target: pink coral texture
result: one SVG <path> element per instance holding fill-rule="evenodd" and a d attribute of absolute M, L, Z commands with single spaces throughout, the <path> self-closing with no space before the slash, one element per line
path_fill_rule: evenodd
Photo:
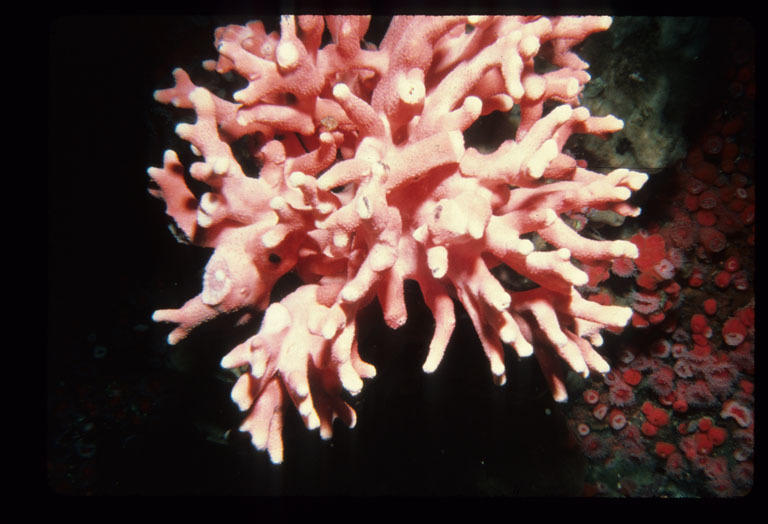
<path fill-rule="evenodd" d="M 208 191 L 196 196 L 185 181 L 185 169 L 174 151 L 166 151 L 162 167 L 149 167 L 153 195 L 166 201 L 167 213 L 188 242 L 215 249 L 205 269 L 201 293 L 177 309 L 157 310 L 152 319 L 176 324 L 167 341 L 175 345 L 199 325 L 223 313 L 265 311 L 259 331 L 230 351 L 220 364 L 240 374 L 231 397 L 247 415 L 241 427 L 275 464 L 283 461 L 283 412 L 292 402 L 307 427 L 330 439 L 335 417 L 353 427 L 357 415 L 342 397 L 358 394 L 376 369 L 359 357 L 356 314 L 368 303 L 378 298 L 386 324 L 395 330 L 407 321 L 404 280 L 415 280 L 436 322 L 423 370 L 429 373 L 437 369 L 455 327 L 455 300 L 470 316 L 497 383 L 505 383 L 504 347 L 511 346 L 520 357 L 536 355 L 556 401 L 567 400 L 562 362 L 580 374 L 609 371 L 609 365 L 594 348 L 602 343 L 601 330 L 621 331 L 631 317 L 632 309 L 588 301 L 578 290 L 589 281 L 580 264 L 639 255 L 632 242 L 586 239 L 567 224 L 566 214 L 586 208 L 605 209 L 633 217 L 641 211 L 626 200 L 647 181 L 647 175 L 620 168 L 603 175 L 589 170 L 564 152 L 564 144 L 573 133 L 603 135 L 622 129 L 622 121 L 612 116 L 593 116 L 579 101 L 589 66 L 570 49 L 592 33 L 608 29 L 610 17 L 394 17 L 379 47 L 363 41 L 371 19 L 364 16 L 282 16 L 279 32 L 267 34 L 261 21 L 219 28 L 214 35 L 219 60 L 203 62 L 206 70 L 240 75 L 248 83 L 229 101 L 194 83 L 184 70 L 174 70 L 175 87 L 155 91 L 156 100 L 196 111 L 196 123 L 177 125 L 176 132 L 200 159 L 189 167 L 188 176 L 207 185 Z M 520 108 L 516 135 L 489 153 L 466 147 L 463 132 L 484 114 Z M 539 286 L 522 292 L 506 289 L 491 270 L 502 265 Z M 277 280 L 292 270 L 304 283 L 277 303 L 269 297 Z M 243 138 L 259 167 L 258 173 L 246 173 L 232 146 Z M 331 42 L 320 46 L 326 29 Z M 550 64 L 542 73 L 538 61 Z"/>

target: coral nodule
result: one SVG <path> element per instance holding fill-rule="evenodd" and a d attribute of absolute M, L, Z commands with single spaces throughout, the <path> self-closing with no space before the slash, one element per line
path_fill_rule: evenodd
<path fill-rule="evenodd" d="M 283 462 L 282 416 L 289 401 L 298 409 L 307 427 L 330 439 L 334 418 L 355 425 L 356 413 L 342 398 L 343 390 L 356 395 L 376 370 L 358 355 L 355 317 L 362 307 L 378 297 L 387 324 L 395 329 L 407 322 L 403 280 L 416 281 L 436 323 L 423 371 L 432 372 L 439 365 L 455 325 L 454 298 L 469 314 L 498 384 L 505 382 L 504 345 L 511 345 L 521 358 L 535 353 L 556 401 L 567 400 L 560 358 L 577 373 L 607 372 L 610 366 L 593 348 L 602 344 L 601 329 L 620 331 L 631 318 L 632 309 L 587 301 L 576 289 L 589 281 L 579 264 L 639 255 L 633 242 L 585 239 L 567 224 L 563 215 L 587 207 L 635 217 L 641 211 L 626 200 L 647 181 L 647 175 L 621 168 L 604 175 L 588 170 L 562 151 L 566 140 L 574 133 L 603 135 L 622 129 L 622 121 L 612 116 L 593 116 L 579 101 L 589 66 L 570 50 L 590 34 L 610 27 L 610 17 L 394 17 L 379 47 L 362 42 L 371 18 L 363 16 L 282 16 L 278 32 L 267 34 L 261 21 L 219 28 L 214 35 L 219 60 L 204 62 L 206 69 L 222 74 L 233 71 L 248 81 L 230 102 L 193 83 L 186 71 L 175 69 L 176 86 L 154 92 L 156 100 L 196 111 L 195 124 L 178 124 L 176 131 L 202 159 L 189 167 L 189 175 L 211 188 L 198 199 L 185 183 L 185 170 L 174 151 L 166 151 L 162 167 L 147 170 L 156 187 L 149 191 L 166 202 L 168 214 L 190 243 L 215 249 L 205 269 L 202 292 L 177 309 L 157 310 L 152 319 L 176 324 L 167 341 L 175 345 L 199 325 L 225 312 L 266 310 L 259 331 L 223 357 L 222 367 L 243 369 L 231 397 L 247 415 L 241 429 L 276 463 Z M 521 119 L 514 136 L 486 155 L 465 145 L 463 132 L 482 115 L 509 110 L 518 105 Z M 490 271 L 501 263 L 539 286 L 533 289 L 509 292 Z M 230 146 L 246 136 L 261 167 L 258 176 L 247 176 Z M 280 301 L 270 303 L 270 293 L 278 278 L 293 270 L 304 283 Z M 540 251 L 524 235 L 534 232 L 548 244 Z M 533 59 L 550 62 L 549 72 L 538 73 Z M 333 41 L 321 47 L 322 34 L 327 27 Z"/>

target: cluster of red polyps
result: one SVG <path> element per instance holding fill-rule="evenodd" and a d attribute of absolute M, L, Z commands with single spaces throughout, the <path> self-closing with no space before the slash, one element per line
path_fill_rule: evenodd
<path fill-rule="evenodd" d="M 586 457 L 610 466 L 623 459 L 636 464 L 653 456 L 662 461 L 670 479 L 689 479 L 698 472 L 704 475 L 707 492 L 718 495 L 731 495 L 743 492 L 751 487 L 752 454 L 754 450 L 753 381 L 753 365 L 745 365 L 747 358 L 729 358 L 737 352 L 726 348 L 725 342 L 708 342 L 709 353 L 680 327 L 673 336 L 681 342 L 660 338 L 646 351 L 633 347 L 624 348 L 615 367 L 581 396 L 586 407 L 579 406 L 573 410 L 571 419 Z M 743 308 L 734 318 L 748 317 L 752 308 Z M 750 341 L 754 333 L 753 328 L 748 331 L 745 341 Z M 700 316 L 691 323 L 699 330 Z M 711 330 L 704 318 L 705 333 Z"/>
<path fill-rule="evenodd" d="M 645 327 L 664 323 L 668 330 L 674 330 L 674 321 L 668 318 L 669 312 L 680 304 L 680 298 L 681 286 L 675 281 L 675 277 L 683 267 L 685 260 L 683 249 L 675 247 L 668 247 L 664 237 L 657 232 L 647 231 L 640 231 L 629 239 L 638 247 L 640 256 L 633 262 L 637 269 L 635 277 L 635 282 L 637 289 L 630 294 L 631 304 L 633 310 L 632 325 L 636 327 Z"/>
<path fill-rule="evenodd" d="M 754 99 L 753 63 L 734 68 L 728 96 L 676 169 L 679 186 L 668 207 L 668 220 L 648 225 L 628 239 L 638 247 L 639 255 L 635 260 L 620 258 L 613 261 L 609 272 L 618 277 L 633 279 L 630 292 L 624 296 L 599 288 L 590 299 L 608 303 L 628 303 L 633 309 L 632 325 L 651 338 L 651 343 L 625 345 L 617 354 L 610 372 L 588 385 L 570 416 L 579 442 L 587 458 L 604 465 L 588 485 L 589 492 L 608 493 L 614 487 L 606 475 L 616 473 L 616 493 L 639 494 L 640 476 L 631 483 L 616 465 L 622 459 L 634 464 L 652 458 L 663 463 L 664 478 L 653 482 L 686 486 L 689 494 L 740 495 L 751 490 L 754 467 L 754 358 L 755 306 L 753 286 L 755 197 L 753 151 L 748 106 Z M 607 271 L 590 271 L 590 285 L 610 287 Z"/>

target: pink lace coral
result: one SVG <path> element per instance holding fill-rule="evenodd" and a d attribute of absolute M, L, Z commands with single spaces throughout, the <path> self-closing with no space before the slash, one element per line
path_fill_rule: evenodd
<path fill-rule="evenodd" d="M 468 311 L 498 383 L 505 382 L 504 343 L 512 346 L 521 357 L 536 354 L 556 400 L 566 400 L 560 358 L 578 373 L 608 372 L 609 366 L 593 347 L 601 344 L 600 329 L 620 330 L 632 316 L 629 308 L 601 305 L 584 299 L 577 289 L 588 281 L 577 263 L 638 256 L 632 242 L 587 240 L 567 225 L 560 216 L 587 206 L 634 217 L 640 210 L 625 201 L 648 177 L 622 168 L 605 175 L 586 170 L 562 150 L 572 133 L 606 134 L 623 128 L 614 116 L 593 117 L 577 98 L 589 77 L 585 63 L 570 50 L 591 33 L 609 28 L 609 17 L 395 17 L 379 47 L 360 44 L 369 24 L 369 16 L 283 16 L 280 33 L 266 34 L 261 22 L 218 28 L 214 39 L 220 58 L 204 64 L 219 73 L 236 72 L 249 83 L 229 102 L 194 84 L 184 70 L 174 70 L 176 86 L 155 92 L 158 101 L 196 110 L 196 124 L 178 124 L 176 131 L 202 159 L 189 167 L 189 174 L 211 188 L 198 199 L 185 184 L 183 167 L 174 151 L 165 152 L 163 167 L 148 170 L 157 187 L 150 192 L 166 201 L 168 213 L 191 242 L 215 249 L 205 269 L 202 292 L 178 309 L 156 310 L 153 320 L 177 324 L 167 340 L 174 345 L 202 323 L 224 312 L 266 310 L 259 332 L 224 356 L 222 366 L 243 370 L 231 394 L 241 410 L 250 410 L 243 424 L 257 449 L 267 449 L 273 462 L 283 461 L 282 414 L 290 398 L 307 426 L 329 439 L 335 417 L 354 426 L 356 413 L 342 398 L 343 389 L 354 395 L 376 371 L 357 355 L 356 313 L 377 297 L 389 327 L 398 328 L 407 320 L 403 280 L 415 280 L 436 321 L 424 371 L 437 369 L 455 326 L 454 298 Z M 482 115 L 518 106 L 521 120 L 515 136 L 487 155 L 465 146 L 463 132 Z M 262 166 L 257 178 L 245 173 L 229 146 L 247 135 Z M 490 272 L 500 263 L 540 285 L 534 290 L 510 292 Z M 274 282 L 292 270 L 306 283 L 280 301 L 269 304 Z M 536 232 L 553 250 L 537 250 L 524 234 Z M 550 72 L 539 73 L 533 68 L 536 56 L 552 64 Z M 333 43 L 320 47 L 325 27 Z M 547 113 L 545 102 L 559 103 Z"/>

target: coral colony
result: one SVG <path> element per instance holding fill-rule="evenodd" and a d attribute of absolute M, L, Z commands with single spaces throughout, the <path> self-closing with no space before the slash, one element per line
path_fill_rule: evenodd
<path fill-rule="evenodd" d="M 562 147 L 572 134 L 605 135 L 622 129 L 623 122 L 612 116 L 592 116 L 578 98 L 588 80 L 587 65 L 571 49 L 592 33 L 609 29 L 610 17 L 395 17 L 378 48 L 363 41 L 370 17 L 346 16 L 283 16 L 278 32 L 267 34 L 261 22 L 219 28 L 214 35 L 219 60 L 204 62 L 206 69 L 222 74 L 234 71 L 248 82 L 230 102 L 195 84 L 184 70 L 174 70 L 175 87 L 155 91 L 156 100 L 196 111 L 196 123 L 177 125 L 176 132 L 201 159 L 189 166 L 189 175 L 209 187 L 198 199 L 185 183 L 185 170 L 174 151 L 166 151 L 162 167 L 147 170 L 157 187 L 150 192 L 166 202 L 167 212 L 189 242 L 214 249 L 204 273 L 202 291 L 178 309 L 156 310 L 153 320 L 176 324 L 167 341 L 175 345 L 200 324 L 226 312 L 265 310 L 259 332 L 230 351 L 220 363 L 241 373 L 232 391 L 232 398 L 247 415 L 241 427 L 275 464 L 283 461 L 283 411 L 292 403 L 309 429 L 319 428 L 321 438 L 330 438 L 335 417 L 353 427 L 357 416 L 341 395 L 358 393 L 376 370 L 358 356 L 356 314 L 368 303 L 378 298 L 387 325 L 396 330 L 407 321 L 403 282 L 415 280 L 436 322 L 423 370 L 431 373 L 438 367 L 455 326 L 454 298 L 469 313 L 497 383 L 505 383 L 504 351 L 507 344 L 521 357 L 535 355 L 556 401 L 567 400 L 562 362 L 581 375 L 609 373 L 609 363 L 593 348 L 602 344 L 601 330 L 621 331 L 633 316 L 633 309 L 583 297 L 579 289 L 588 283 L 594 264 L 613 264 L 616 273 L 651 267 L 657 280 L 674 270 L 671 260 L 639 258 L 638 247 L 655 239 L 595 240 L 582 236 L 565 220 L 569 213 L 589 208 L 634 217 L 641 211 L 626 200 L 647 181 L 647 175 L 621 168 L 601 175 L 565 153 Z M 520 121 L 515 136 L 488 153 L 465 147 L 463 132 L 482 115 L 519 108 Z M 618 407 L 629 399 L 641 368 L 616 380 L 614 408 L 599 404 L 594 409 L 616 429 L 628 424 Z M 504 266 L 539 286 L 523 291 L 508 291 L 494 275 Z M 304 283 L 277 303 L 269 295 L 278 278 L 293 270 Z M 245 137 L 261 167 L 258 173 L 246 173 L 231 146 Z M 635 311 L 650 318 L 663 307 L 652 293 L 637 293 Z M 665 425 L 668 413 L 650 404 L 643 411 L 653 427 Z M 663 392 L 680 369 L 659 370 L 656 382 Z M 729 345 L 738 344 L 745 335 L 738 325 L 726 334 Z M 705 228 L 699 234 L 710 247 L 721 240 Z M 325 28 L 332 42 L 320 47 Z M 598 393 L 589 393 L 589 402 L 600 402 Z M 701 446 L 696 432 L 690 446 Z"/>

